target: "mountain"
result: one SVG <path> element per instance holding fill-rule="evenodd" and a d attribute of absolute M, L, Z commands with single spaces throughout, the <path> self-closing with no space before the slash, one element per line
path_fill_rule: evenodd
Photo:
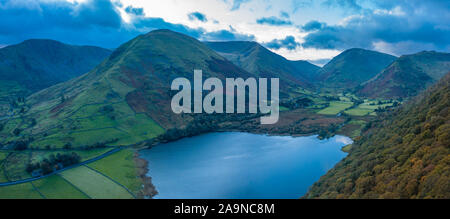
<path fill-rule="evenodd" d="M 280 81 L 292 86 L 296 86 L 300 85 L 309 88 L 316 78 L 316 73 L 321 68 L 306 61 L 292 61 L 288 60 L 283 57 L 272 52 L 259 44 L 255 42 L 239 41 L 233 41 L 231 42 L 205 42 L 205 44 L 224 57 L 243 69 L 260 77 L 275 78 L 280 78 Z"/>
<path fill-rule="evenodd" d="M 173 80 L 180 77 L 184 77 L 193 80 L 193 69 L 203 69 L 203 78 L 216 77 L 221 79 L 241 77 L 245 79 L 254 76 L 237 67 L 202 43 L 188 36 L 167 30 L 157 30 L 138 37 L 124 44 L 117 49 L 105 60 L 90 72 L 70 81 L 47 88 L 27 98 L 26 103 L 29 107 L 23 115 L 25 121 L 33 121 L 19 124 L 10 121 L 12 128 L 3 130 L 3 134 L 10 137 L 3 139 L 8 142 L 31 137 L 31 147 L 62 147 L 68 144 L 73 147 L 86 147 L 94 144 L 127 145 L 151 139 L 173 128 L 183 129 L 195 119 L 193 115 L 182 114 L 178 115 L 173 113 L 171 109 L 171 98 L 176 92 L 171 91 L 170 87 Z M 209 120 L 201 121 L 199 127 L 207 128 L 206 124 Z M 13 131 L 16 136 L 10 136 Z M 10 127 L 7 123 L 4 127 Z"/>
<path fill-rule="evenodd" d="M 358 94 L 373 98 L 384 97 L 382 98 L 403 97 L 408 97 L 416 95 L 430 85 L 440 80 L 450 69 L 450 53 L 426 52 L 422 52 L 417 54 L 404 56 L 401 57 L 379 74 L 372 80 L 363 85 Z"/>
<path fill-rule="evenodd" d="M 326 87 L 337 89 L 350 89 L 356 87 L 362 83 L 371 79 L 397 59 L 396 57 L 387 54 L 361 49 L 353 49 L 347 50 L 334 58 L 319 71 L 319 78 Z"/>
<path fill-rule="evenodd" d="M 450 96 L 450 73 L 448 73 L 438 84 L 399 109 L 380 117 L 377 121 L 366 127 L 366 131 L 353 145 L 349 155 L 312 186 L 310 192 L 304 197 L 309 198 L 410 198 L 450 198 Z"/>
<path fill-rule="evenodd" d="M 74 46 L 51 40 L 28 40 L 18 44 L 5 47 L 0 49 L 0 83 L 13 87 L 18 91 L 24 95 L 49 87 L 58 83 L 63 82 L 76 77 L 91 70 L 105 58 L 110 55 L 111 51 L 106 49 L 90 46 Z"/>

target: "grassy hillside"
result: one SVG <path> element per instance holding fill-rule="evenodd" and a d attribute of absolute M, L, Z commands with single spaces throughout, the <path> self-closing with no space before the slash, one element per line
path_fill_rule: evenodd
<path fill-rule="evenodd" d="M 167 30 L 158 30 L 138 37 L 126 43 L 112 53 L 111 56 L 89 73 L 68 82 L 57 85 L 39 92 L 29 97 L 24 105 L 24 112 L 19 112 L 8 120 L 0 134 L 2 143 L 22 141 L 29 141 L 32 148 L 49 148 L 76 147 L 86 147 L 96 144 L 121 145 L 129 145 L 152 139 L 173 128 L 184 128 L 194 120 L 191 115 L 177 115 L 172 112 L 170 104 L 172 92 L 169 87 L 174 78 L 183 77 L 193 79 L 193 69 L 202 69 L 205 77 L 216 77 L 221 79 L 241 77 L 248 78 L 251 74 L 237 67 L 213 51 L 202 43 L 190 37 Z"/>
<path fill-rule="evenodd" d="M 450 69 L 450 53 L 426 52 L 422 52 L 414 55 L 403 56 L 397 60 L 372 80 L 362 86 L 359 91 L 361 95 L 373 98 L 386 98 L 384 97 L 394 98 L 415 96 L 421 91 L 425 89 L 430 85 L 440 80 Z"/>
<path fill-rule="evenodd" d="M 28 40 L 18 44 L 5 47 L 0 49 L 0 119 L 16 108 L 21 108 L 18 105 L 22 104 L 24 98 L 32 93 L 51 86 L 61 82 L 67 81 L 91 70 L 110 54 L 111 50 L 90 46 L 74 46 L 65 44 L 51 40 Z"/>
<path fill-rule="evenodd" d="M 278 78 L 286 85 L 307 87 L 311 85 L 316 78 L 316 73 L 321 68 L 306 61 L 290 61 L 281 56 L 274 53 L 257 43 L 253 42 L 237 41 L 239 42 L 206 42 L 205 44 L 238 66 L 249 72 L 259 76 L 259 77 Z"/>
<path fill-rule="evenodd" d="M 90 46 L 74 46 L 65 44 L 51 40 L 28 40 L 19 44 L 10 46 L 0 49 L 0 76 L 2 81 L 13 81 L 17 83 L 32 92 L 33 92 L 76 77 L 89 71 L 97 65 L 112 52 L 106 49 Z"/>
<path fill-rule="evenodd" d="M 450 113 L 450 74 L 447 74 L 437 85 L 399 109 L 381 116 L 378 120 L 366 126 L 364 134 L 356 140 L 348 156 L 334 168 L 313 185 L 306 198 L 450 198 Z"/>
<path fill-rule="evenodd" d="M 321 81 L 326 87 L 334 89 L 344 90 L 353 88 L 371 79 L 392 63 L 397 58 L 390 55 L 368 50 L 358 49 L 351 49 L 346 51 L 334 58 L 319 71 Z"/>

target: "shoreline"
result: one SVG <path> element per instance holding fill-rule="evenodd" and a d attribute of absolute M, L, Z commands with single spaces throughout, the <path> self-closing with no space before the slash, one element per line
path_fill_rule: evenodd
<path fill-rule="evenodd" d="M 152 182 L 152 178 L 146 175 L 149 171 L 149 165 L 148 161 L 142 158 L 140 158 L 140 154 L 139 151 L 141 150 L 137 150 L 134 154 L 134 160 L 139 178 L 142 180 L 142 187 L 138 195 L 138 199 L 151 199 L 158 194 L 158 192 Z"/>

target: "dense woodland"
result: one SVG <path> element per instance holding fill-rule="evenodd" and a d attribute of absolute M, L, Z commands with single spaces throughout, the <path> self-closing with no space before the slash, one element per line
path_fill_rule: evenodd
<path fill-rule="evenodd" d="M 378 120 L 368 125 L 363 135 L 356 140 L 349 155 L 333 169 L 316 183 L 305 197 L 310 198 L 418 198 L 450 198 L 450 117 L 449 113 L 450 99 L 450 74 L 447 74 L 434 88 L 430 89 L 409 103 L 393 112 L 381 115 Z"/>

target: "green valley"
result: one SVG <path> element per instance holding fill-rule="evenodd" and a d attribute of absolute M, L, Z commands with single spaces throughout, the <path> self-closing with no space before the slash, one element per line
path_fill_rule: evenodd
<path fill-rule="evenodd" d="M 354 49 L 345 51 L 322 68 L 305 61 L 291 61 L 274 53 L 255 42 L 201 42 L 189 36 L 168 30 L 156 30 L 137 37 L 119 47 L 95 67 L 85 74 L 74 73 L 51 86 L 37 89 L 25 98 L 21 96 L 11 108 L 7 103 L 2 110 L 5 116 L 0 117 L 0 198 L 74 198 L 78 199 L 95 198 L 103 199 L 108 198 L 150 198 L 158 193 L 147 175 L 147 163 L 136 155 L 139 150 L 184 138 L 212 132 L 240 132 L 276 135 L 305 136 L 317 135 L 321 139 L 328 139 L 337 135 L 345 135 L 355 140 L 355 144 L 341 149 L 351 154 L 344 162 L 350 163 L 355 173 L 360 173 L 355 162 L 364 159 L 357 156 L 366 153 L 361 145 L 367 145 L 376 128 L 381 128 L 380 118 L 389 118 L 409 107 L 413 92 L 403 96 L 389 95 L 378 89 L 363 89 L 371 95 L 366 95 L 359 89 L 374 83 L 404 59 L 368 50 Z M 202 69 L 205 77 L 215 77 L 223 81 L 227 78 L 244 78 L 257 77 L 280 78 L 280 121 L 273 125 L 260 125 L 261 114 L 176 114 L 171 111 L 171 99 L 175 94 L 169 87 L 175 78 L 183 77 L 193 80 L 193 69 Z M 341 173 L 342 163 L 315 185 L 307 196 L 312 198 L 367 197 L 379 193 L 359 193 L 359 197 L 352 193 L 361 187 L 374 189 L 377 178 L 363 178 L 367 175 L 379 174 L 387 161 L 380 158 L 377 169 L 364 166 L 365 172 L 357 179 Z M 429 84 L 443 76 L 442 71 L 447 65 L 443 54 L 435 59 L 434 55 L 418 62 L 416 66 L 424 66 L 423 62 L 433 62 L 429 75 L 435 77 Z M 0 89 L 0 94 L 10 95 L 21 92 L 24 83 L 6 81 Z M 432 131 L 447 120 L 444 112 L 438 115 L 433 109 L 426 117 Z M 415 138 L 402 129 L 403 136 L 385 141 L 401 144 Z M 413 133 L 422 132 L 420 125 L 408 120 L 405 126 L 414 125 Z M 397 162 L 407 160 L 406 155 L 399 152 L 400 157 L 392 158 Z M 75 158 L 76 162 L 69 162 L 64 167 L 62 157 L 66 159 Z M 342 182 L 338 187 L 331 185 L 330 180 Z M 427 165 L 431 172 L 437 163 Z M 339 179 L 334 178 L 333 173 L 338 173 Z M 377 190 L 387 189 L 385 184 Z M 415 72 L 401 71 L 406 74 Z M 427 83 L 420 89 L 426 89 Z"/>

